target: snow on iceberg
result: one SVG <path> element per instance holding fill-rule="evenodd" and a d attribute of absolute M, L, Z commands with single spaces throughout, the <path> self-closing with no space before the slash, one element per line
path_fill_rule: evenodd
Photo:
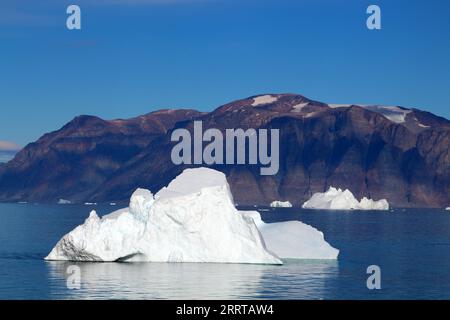
<path fill-rule="evenodd" d="M 229 186 L 223 173 L 205 168 L 186 170 L 154 196 L 149 190 L 139 189 L 132 195 L 129 207 L 112 213 L 100 219 L 94 210 L 82 225 L 76 228 L 61 239 L 46 258 L 48 260 L 100 261 L 140 261 L 163 262 L 203 262 L 281 264 L 281 260 L 267 250 L 256 226 L 251 218 L 240 215 L 235 207 Z"/>
<path fill-rule="evenodd" d="M 260 231 L 265 242 L 267 249 L 282 259 L 337 259 L 339 252 L 325 241 L 323 233 L 312 227 L 299 221 L 291 221 L 276 223 L 264 223 L 258 211 L 239 211 L 244 216 L 252 218 Z"/>
<path fill-rule="evenodd" d="M 270 207 L 279 208 L 288 208 L 292 207 L 292 204 L 288 201 L 273 201 L 272 203 L 271 201 Z"/>
<path fill-rule="evenodd" d="M 307 201 L 303 204 L 302 208 L 313 209 L 345 210 L 389 210 L 389 205 L 386 199 L 384 199 L 377 201 L 372 200 L 365 197 L 359 202 L 348 189 L 344 190 L 333 188 L 335 187 L 330 187 L 327 192 L 323 193 L 316 193 Z"/>

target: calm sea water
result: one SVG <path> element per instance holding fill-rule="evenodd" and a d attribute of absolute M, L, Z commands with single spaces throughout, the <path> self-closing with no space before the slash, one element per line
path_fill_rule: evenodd
<path fill-rule="evenodd" d="M 282 266 L 222 264 L 113 263 L 77 263 L 81 270 L 81 289 L 67 289 L 67 267 L 73 263 L 43 261 L 44 257 L 61 237 L 83 221 L 87 216 L 91 208 L 85 206 L 65 205 L 0 204 L 0 299 L 329 299 L 450 299 L 450 212 L 441 210 L 396 210 L 392 212 L 333 212 L 280 209 L 262 212 L 263 219 L 269 222 L 297 219 L 313 226 L 324 232 L 326 240 L 341 251 L 338 261 L 288 261 Z M 367 277 L 366 270 L 369 265 L 378 265 L 381 269 L 381 290 L 368 290 L 366 286 Z M 108 206 L 97 206 L 98 214 L 105 214 L 115 209 Z"/>

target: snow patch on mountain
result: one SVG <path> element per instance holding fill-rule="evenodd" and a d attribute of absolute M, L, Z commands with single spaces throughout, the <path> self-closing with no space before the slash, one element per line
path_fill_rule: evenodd
<path fill-rule="evenodd" d="M 271 95 L 262 95 L 264 96 L 260 96 L 253 98 L 253 102 L 251 105 L 254 107 L 262 105 L 264 105 L 276 102 L 278 99 L 278 97 Z"/>
<path fill-rule="evenodd" d="M 327 105 L 331 108 L 344 108 L 349 107 L 352 105 L 348 104 L 329 104 Z"/>
<path fill-rule="evenodd" d="M 404 123 L 408 114 L 412 112 L 412 110 L 403 108 L 396 106 L 371 105 L 359 104 L 328 104 L 329 107 L 334 109 L 339 108 L 345 108 L 353 106 L 358 106 L 371 111 L 378 113 L 382 115 L 393 122 L 398 123 Z"/>
<path fill-rule="evenodd" d="M 310 118 L 315 116 L 319 114 L 320 114 L 320 112 L 314 111 L 315 112 L 310 112 L 304 115 L 305 118 Z"/>
<path fill-rule="evenodd" d="M 372 200 L 365 197 L 359 201 L 355 198 L 353 194 L 348 189 L 344 190 L 331 187 L 324 193 L 315 193 L 309 200 L 304 203 L 302 207 L 308 209 L 344 210 L 389 210 L 389 205 L 386 199 L 384 199 L 377 201 Z"/>
<path fill-rule="evenodd" d="M 422 128 L 430 128 L 430 126 L 422 124 L 423 123 L 418 123 L 418 126 Z"/>
<path fill-rule="evenodd" d="M 309 105 L 309 104 L 310 103 L 307 102 L 303 103 L 297 104 L 293 106 L 291 112 L 302 112 L 302 109 Z"/>
<path fill-rule="evenodd" d="M 404 123 L 408 114 L 412 112 L 412 110 L 401 108 L 397 106 L 390 106 L 370 105 L 363 105 L 362 107 L 368 110 L 370 110 L 381 114 L 388 119 L 396 123 Z"/>

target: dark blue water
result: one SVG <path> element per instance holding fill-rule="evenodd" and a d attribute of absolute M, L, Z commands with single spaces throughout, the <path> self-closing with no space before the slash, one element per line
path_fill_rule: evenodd
<path fill-rule="evenodd" d="M 67 287 L 68 267 L 74 264 L 66 262 L 47 262 L 42 259 L 63 235 L 82 222 L 87 216 L 91 208 L 84 206 L 67 205 L 0 204 L 0 299 L 216 299 L 418 299 L 450 299 L 450 213 L 442 210 L 396 210 L 392 212 L 328 212 L 291 209 L 279 209 L 262 212 L 263 219 L 270 222 L 296 219 L 312 225 L 325 233 L 326 240 L 341 251 L 338 261 L 288 261 L 282 266 L 215 264 L 118 263 L 76 263 L 81 271 L 81 289 L 71 289 Z M 369 265 L 378 265 L 381 269 L 381 290 L 369 290 L 366 286 L 367 275 L 366 270 Z M 95 209 L 101 214 L 109 213 L 115 207 L 99 206 Z"/>

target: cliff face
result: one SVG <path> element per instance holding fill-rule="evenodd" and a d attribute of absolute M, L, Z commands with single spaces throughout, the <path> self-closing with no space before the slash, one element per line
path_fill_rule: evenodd
<path fill-rule="evenodd" d="M 380 106 L 330 105 L 308 99 L 299 95 L 286 94 L 251 97 L 222 106 L 210 113 L 204 114 L 193 111 L 161 111 L 131 120 L 106 121 L 93 117 L 78 117 L 59 131 L 46 135 L 20 152 L 15 159 L 0 168 L 0 201 L 55 201 L 62 197 L 76 202 L 91 201 L 99 202 L 126 200 L 138 186 L 157 191 L 187 167 L 175 166 L 169 157 L 174 144 L 170 140 L 171 130 L 181 127 L 193 131 L 193 119 L 202 120 L 204 129 L 217 128 L 223 131 L 228 128 L 276 128 L 280 130 L 280 170 L 276 176 L 260 176 L 259 166 L 241 165 L 218 165 L 212 167 L 226 173 L 236 202 L 240 204 L 256 204 L 267 205 L 274 200 L 288 200 L 295 205 L 300 205 L 316 192 L 324 192 L 330 185 L 351 190 L 357 197 L 368 196 L 374 199 L 386 198 L 395 207 L 447 207 L 450 203 L 450 122 L 433 114 L 414 109 Z"/>

